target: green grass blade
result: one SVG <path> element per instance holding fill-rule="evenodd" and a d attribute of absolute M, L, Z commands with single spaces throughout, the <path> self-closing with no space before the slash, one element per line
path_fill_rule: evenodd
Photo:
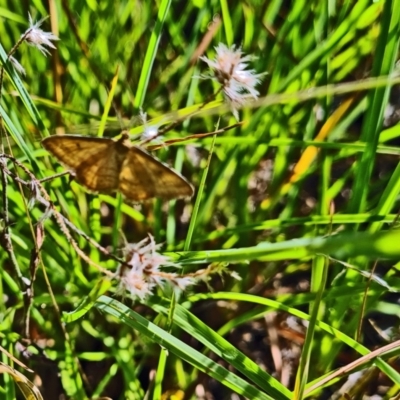
<path fill-rule="evenodd" d="M 185 361 L 219 381 L 239 394 L 249 398 L 256 398 L 262 400 L 279 400 L 279 398 L 274 399 L 245 382 L 245 381 L 195 350 L 186 344 L 133 311 L 119 302 L 103 295 L 97 300 L 96 307 L 103 312 L 111 315 L 115 317 L 122 323 L 136 330 L 143 335 L 154 341 Z M 282 396 L 282 399 L 287 398 Z"/>

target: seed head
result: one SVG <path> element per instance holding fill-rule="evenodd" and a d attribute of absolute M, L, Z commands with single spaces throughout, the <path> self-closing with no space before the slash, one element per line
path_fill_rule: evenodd
<path fill-rule="evenodd" d="M 60 39 L 57 36 L 50 32 L 45 32 L 39 28 L 47 17 L 43 18 L 37 22 L 34 23 L 30 14 L 29 15 L 29 22 L 30 26 L 27 30 L 22 36 L 27 43 L 32 46 L 38 49 L 46 56 L 50 53 L 48 49 L 44 46 L 54 49 L 56 48 L 52 42 Z"/>
<path fill-rule="evenodd" d="M 215 48 L 216 52 L 215 59 L 212 60 L 204 56 L 200 58 L 209 65 L 212 71 L 211 79 L 215 80 L 221 84 L 224 95 L 229 103 L 236 118 L 238 119 L 238 114 L 237 109 L 241 106 L 248 102 L 250 98 L 257 99 L 260 93 L 254 87 L 260 83 L 260 77 L 264 74 L 256 74 L 254 69 L 247 70 L 248 63 L 252 58 L 252 56 L 245 56 L 241 49 L 234 45 L 229 48 L 225 45 L 221 43 Z"/>

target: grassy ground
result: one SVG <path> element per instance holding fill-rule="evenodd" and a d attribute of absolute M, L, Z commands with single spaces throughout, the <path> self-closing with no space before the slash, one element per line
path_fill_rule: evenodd
<path fill-rule="evenodd" d="M 400 233 L 397 220 L 400 180 L 399 79 L 396 66 L 400 38 L 400 0 L 176 2 L 39 1 L 29 3 L 0 0 L 0 60 L 5 67 L 0 111 L 3 123 L 1 165 L 0 336 L 2 348 L 1 399 L 23 398 L 15 387 L 15 380 L 26 390 L 40 389 L 44 399 L 399 399 L 400 375 L 398 372 Z M 126 203 L 120 195 L 92 194 L 66 176 L 38 182 L 66 169 L 40 145 L 43 138 L 57 133 L 118 137 L 123 127 L 134 140 L 148 127 L 172 128 L 162 137 L 141 145 L 183 174 L 196 187 L 193 199 Z M 217 45 L 235 46 L 251 57 L 246 61 L 260 78 L 258 99 L 237 108 L 238 122 L 221 91 L 221 82 L 204 78 L 213 73 L 199 56 L 215 57 Z M 135 246 L 151 233 L 162 257 L 170 257 L 150 296 L 132 297 L 121 285 L 124 261 L 141 263 L 147 253 L 157 265 L 167 261 Z M 6 56 L 28 28 L 28 11 L 35 21 L 50 14 L 40 27 L 60 37 L 47 57 L 23 41 L 13 55 L 24 68 L 26 75 L 17 73 Z M 138 117 L 142 109 L 149 119 L 145 127 Z M 35 372 L 30 372 L 14 362 L 20 361 Z"/>

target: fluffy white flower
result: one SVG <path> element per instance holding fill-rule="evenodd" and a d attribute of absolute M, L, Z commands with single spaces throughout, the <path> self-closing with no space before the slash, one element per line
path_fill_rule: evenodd
<path fill-rule="evenodd" d="M 216 273 L 220 274 L 226 270 L 223 264 L 212 264 L 205 269 L 198 270 L 192 273 L 182 274 L 175 272 L 163 271 L 163 267 L 181 269 L 180 265 L 171 261 L 169 257 L 158 253 L 161 244 L 156 244 L 153 237 L 150 234 L 149 237 L 135 244 L 129 244 L 125 246 L 124 253 L 126 262 L 120 266 L 116 275 L 119 280 L 119 292 L 128 291 L 132 297 L 137 297 L 143 301 L 148 296 L 152 294 L 156 287 L 164 289 L 167 285 L 173 289 L 176 295 L 178 295 L 190 287 L 201 281 L 207 282 L 211 275 Z"/>
<path fill-rule="evenodd" d="M 141 272 L 132 268 L 124 271 L 123 275 L 121 277 L 121 286 L 125 288 L 125 289 L 129 291 L 132 297 L 139 297 L 139 299 L 143 301 L 149 294 L 151 294 L 155 284 L 150 282 L 145 282 L 144 276 Z"/>
<path fill-rule="evenodd" d="M 216 52 L 215 59 L 212 60 L 204 56 L 200 58 L 212 69 L 213 73 L 212 78 L 221 84 L 224 95 L 230 104 L 235 117 L 238 119 L 238 115 L 237 108 L 247 102 L 250 98 L 257 99 L 260 93 L 254 87 L 260 83 L 260 77 L 264 74 L 256 74 L 254 70 L 250 69 L 246 69 L 248 66 L 248 62 L 253 58 L 250 56 L 245 56 L 241 49 L 234 45 L 229 48 L 225 45 L 221 43 L 215 48 Z"/>
<path fill-rule="evenodd" d="M 180 265 L 171 261 L 169 257 L 161 255 L 157 251 L 161 245 L 156 243 L 150 234 L 149 237 L 135 244 L 128 244 L 124 250 L 126 262 L 126 265 L 122 265 L 117 273 L 120 280 L 120 289 L 129 291 L 133 297 L 138 297 L 143 300 L 152 293 L 156 286 L 163 288 L 168 283 L 177 286 L 176 280 L 179 280 L 176 273 L 163 272 L 160 267 L 171 267 L 180 268 Z"/>
<path fill-rule="evenodd" d="M 60 39 L 57 36 L 50 32 L 45 32 L 39 28 L 47 17 L 43 18 L 37 22 L 34 23 L 30 14 L 29 15 L 29 22 L 30 26 L 22 36 L 23 39 L 30 45 L 36 48 L 42 52 L 45 56 L 50 53 L 45 46 L 55 49 L 56 48 L 52 42 Z"/>

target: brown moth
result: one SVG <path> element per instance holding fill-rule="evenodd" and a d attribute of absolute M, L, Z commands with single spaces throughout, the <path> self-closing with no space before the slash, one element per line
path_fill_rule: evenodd
<path fill-rule="evenodd" d="M 92 192 L 109 193 L 120 191 L 129 201 L 141 201 L 153 198 L 160 198 L 166 200 L 193 196 L 194 190 L 192 185 L 181 175 L 168 166 L 152 156 L 142 149 L 131 144 L 127 133 L 123 133 L 119 140 L 71 135 L 55 135 L 42 140 L 43 147 L 51 153 L 62 164 L 74 174 L 76 181 Z"/>

